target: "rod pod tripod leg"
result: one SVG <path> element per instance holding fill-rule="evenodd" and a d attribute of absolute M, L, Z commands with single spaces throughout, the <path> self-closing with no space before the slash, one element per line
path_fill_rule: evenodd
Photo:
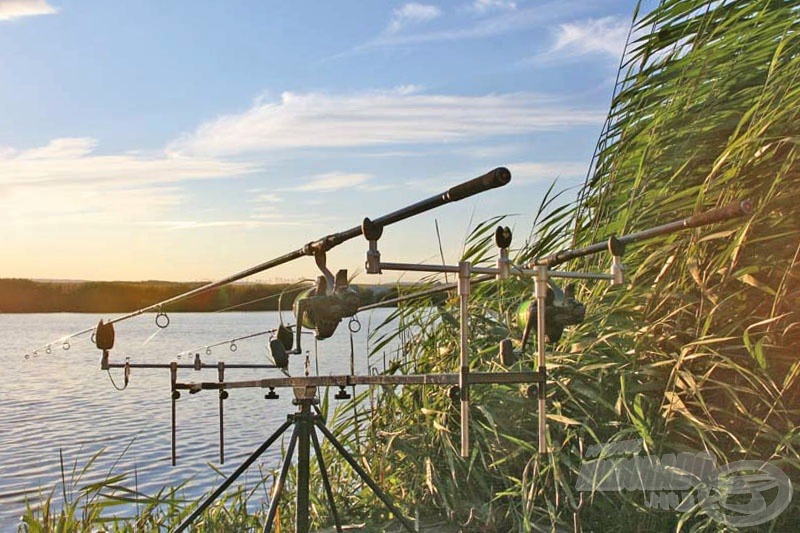
<path fill-rule="evenodd" d="M 243 473 L 251 466 L 253 462 L 265 452 L 293 423 L 290 417 L 226 479 L 215 491 L 202 502 L 192 514 L 182 521 L 174 531 L 174 533 L 180 533 L 186 530 L 196 518 L 200 516 L 205 510 L 209 506 Z"/>
<path fill-rule="evenodd" d="M 316 431 L 317 427 L 359 476 L 398 519 L 406 530 L 412 533 L 416 531 L 413 525 L 396 507 L 390 499 L 330 431 L 325 425 L 322 417 L 311 409 L 316 401 L 313 394 L 308 395 L 298 394 L 294 402 L 299 408 L 298 412 L 288 416 L 286 421 L 258 448 L 208 497 L 173 531 L 177 533 L 183 532 L 245 471 L 292 425 L 294 426 L 271 502 L 263 531 L 267 533 L 271 533 L 280 500 L 296 446 L 298 450 L 297 467 L 297 480 L 295 533 L 308 533 L 310 529 L 309 505 L 310 501 L 310 453 L 312 444 L 319 466 L 329 506 L 337 531 L 341 532 L 342 528 L 336 508 L 330 483 Z"/>
<path fill-rule="evenodd" d="M 263 529 L 264 533 L 271 533 L 285 480 L 292 459 L 292 455 L 296 444 L 298 449 L 295 529 L 295 533 L 308 533 L 310 529 L 309 505 L 310 501 L 310 453 L 312 444 L 318 461 L 329 506 L 337 531 L 341 532 L 342 528 L 336 508 L 330 483 L 316 431 L 317 427 L 339 453 L 376 495 L 398 519 L 406 530 L 412 533 L 416 531 L 412 523 L 400 512 L 389 498 L 330 431 L 325 425 L 321 416 L 310 409 L 317 402 L 313 396 L 298 396 L 294 401 L 301 409 L 289 418 L 296 426 L 290 442 L 275 492 L 272 499 L 268 516 Z"/>

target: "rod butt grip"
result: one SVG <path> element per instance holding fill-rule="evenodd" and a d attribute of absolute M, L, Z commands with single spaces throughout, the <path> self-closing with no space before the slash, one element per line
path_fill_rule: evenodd
<path fill-rule="evenodd" d="M 686 220 L 685 226 L 692 228 L 723 221 L 747 215 L 751 213 L 753 208 L 753 203 L 749 200 L 742 200 L 730 204 L 726 206 L 714 209 L 693 216 Z"/>
<path fill-rule="evenodd" d="M 453 187 L 448 190 L 445 194 L 446 200 L 453 202 L 466 198 L 493 188 L 501 187 L 509 183 L 511 179 L 511 173 L 506 167 L 499 167 L 483 175 Z"/>

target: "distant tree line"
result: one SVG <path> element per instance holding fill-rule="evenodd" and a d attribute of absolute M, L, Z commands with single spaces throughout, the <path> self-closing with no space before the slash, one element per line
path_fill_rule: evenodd
<path fill-rule="evenodd" d="M 154 281 L 130 282 L 109 282 L 37 281 L 25 279 L 0 279 L 0 313 L 41 313 L 58 312 L 97 313 L 128 312 L 143 308 L 204 285 L 204 282 L 176 282 Z M 278 310 L 279 300 L 282 308 L 288 310 L 298 293 L 305 289 L 308 285 L 286 284 L 235 283 L 171 305 L 168 310 L 174 312 L 200 312 L 215 311 L 235 306 L 237 311 L 267 311 Z"/>

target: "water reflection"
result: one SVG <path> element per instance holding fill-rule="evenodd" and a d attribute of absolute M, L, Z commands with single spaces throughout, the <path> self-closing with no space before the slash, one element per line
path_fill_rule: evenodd
<path fill-rule="evenodd" d="M 220 480 L 207 463 L 218 466 L 218 406 L 216 393 L 183 394 L 177 405 L 178 466 L 170 467 L 170 371 L 134 369 L 128 389 L 116 392 L 106 372 L 99 370 L 100 354 L 86 337 L 72 341 L 69 352 L 60 349 L 25 360 L 24 352 L 69 332 L 78 331 L 106 317 L 80 314 L 50 314 L 46 315 L 0 315 L 0 367 L 3 373 L 0 401 L 0 531 L 14 530 L 27 498 L 36 503 L 55 488 L 54 500 L 61 498 L 59 450 L 63 451 L 68 485 L 97 452 L 102 452 L 80 483 L 101 481 L 112 474 L 127 474 L 125 485 L 151 495 L 166 484 L 175 485 L 188 479 L 184 496 L 196 498 Z M 172 314 L 170 327 L 159 331 L 147 315 L 118 324 L 112 362 L 171 362 L 181 351 L 275 327 L 280 323 L 277 312 L 247 313 L 232 312 L 217 314 Z M 286 414 L 294 411 L 289 393 L 283 393 L 279 400 L 264 400 L 265 390 L 235 389 L 225 404 L 225 433 L 226 463 L 220 470 L 228 474 L 284 421 Z M 320 375 L 350 371 L 350 334 L 344 322 L 333 338 L 317 344 L 305 339 L 304 347 L 317 354 Z M 223 345 L 200 355 L 205 363 L 269 363 L 266 336 L 239 342 L 235 353 Z M 269 471 L 279 466 L 280 445 L 276 445 L 261 457 L 248 476 L 252 484 L 260 470 Z M 354 335 L 357 372 L 367 373 L 367 327 Z M 226 369 L 226 380 L 248 380 L 277 375 L 275 370 Z M 181 372 L 180 381 L 217 381 L 217 369 Z M 379 324 L 388 313 L 385 309 L 360 316 L 363 324 Z M 302 375 L 303 357 L 294 355 L 290 362 L 291 375 Z M 118 385 L 123 382 L 121 370 L 110 370 Z"/>

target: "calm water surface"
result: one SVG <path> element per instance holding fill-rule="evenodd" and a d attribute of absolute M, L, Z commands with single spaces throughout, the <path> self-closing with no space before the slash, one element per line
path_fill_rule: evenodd
<path fill-rule="evenodd" d="M 24 353 L 64 335 L 90 327 L 106 316 L 79 314 L 0 315 L 0 526 L 0 531 L 15 531 L 27 499 L 34 505 L 55 489 L 54 502 L 61 498 L 59 451 L 63 452 L 68 482 L 74 464 L 79 472 L 96 452 L 103 451 L 79 484 L 102 480 L 111 473 L 128 475 L 124 485 L 152 495 L 165 485 L 176 485 L 189 479 L 184 496 L 196 498 L 221 481 L 209 463 L 229 474 L 294 411 L 288 390 L 282 391 L 280 400 L 266 401 L 263 389 L 233 389 L 225 405 L 225 465 L 219 466 L 217 394 L 212 390 L 193 395 L 184 394 L 178 402 L 178 466 L 170 465 L 170 378 L 168 370 L 133 370 L 127 390 L 115 391 L 107 373 L 99 369 L 100 353 L 86 337 L 73 341 L 68 352 L 55 344 L 50 352 L 25 360 Z M 208 356 L 202 346 L 276 327 L 279 323 L 278 313 L 234 313 L 172 314 L 170 327 L 161 331 L 154 325 L 154 315 L 144 315 L 116 325 L 116 343 L 111 362 L 169 362 L 178 360 L 177 353 L 197 348 L 206 363 L 268 363 L 266 336 L 239 342 L 235 353 L 226 346 L 214 348 Z M 318 362 L 320 375 L 350 372 L 350 336 L 345 319 L 332 338 L 315 345 L 312 336 L 304 336 L 304 347 L 311 352 L 313 370 Z M 364 328 L 354 336 L 356 371 L 367 373 L 367 331 L 379 324 L 388 313 L 387 309 L 358 315 Z M 277 443 L 247 473 L 252 484 L 259 475 L 259 467 L 266 472 L 280 466 L 280 447 Z M 227 370 L 226 380 L 256 379 L 278 375 L 275 370 Z M 216 381 L 216 368 L 197 372 L 186 370 L 179 373 L 179 381 Z M 303 356 L 291 356 L 290 374 L 303 375 Z M 111 370 L 112 377 L 121 385 L 121 370 Z M 179 362 L 192 362 L 185 355 Z M 283 318 L 293 320 L 289 312 Z"/>

